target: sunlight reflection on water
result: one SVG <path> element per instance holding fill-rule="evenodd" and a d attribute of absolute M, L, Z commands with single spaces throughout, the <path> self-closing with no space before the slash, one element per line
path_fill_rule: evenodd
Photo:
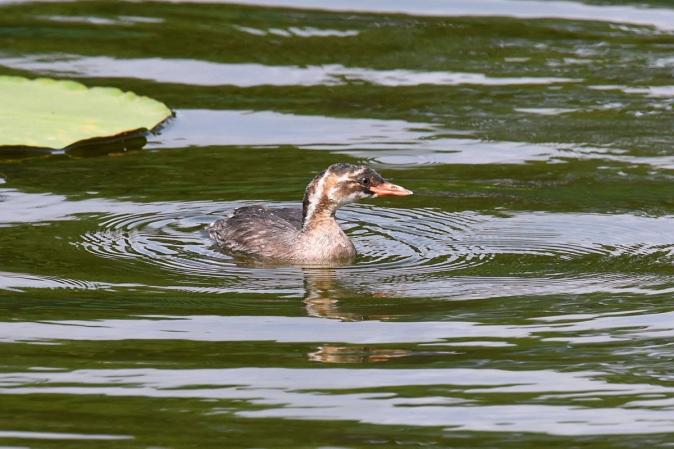
<path fill-rule="evenodd" d="M 625 395 L 674 394 L 673 388 L 644 384 L 622 384 L 603 381 L 599 372 L 512 371 L 493 369 L 316 369 L 239 368 L 178 370 L 157 369 L 81 370 L 63 372 L 0 373 L 0 393 L 5 394 L 51 394 L 129 396 L 170 398 L 237 399 L 262 407 L 257 410 L 219 410 L 216 402 L 213 407 L 214 413 L 230 413 L 249 418 L 285 418 L 315 420 L 354 420 L 365 423 L 439 426 L 479 431 L 511 431 L 544 433 L 554 435 L 597 435 L 670 432 L 674 430 L 674 416 L 666 409 L 584 407 L 575 403 L 551 405 L 537 404 L 536 400 L 551 392 L 580 393 L 592 392 L 594 397 Z M 402 386 L 432 389 L 422 396 L 402 397 L 389 389 Z M 481 403 L 492 396 L 510 394 L 512 405 L 488 405 Z M 517 401 L 519 395 L 529 399 Z"/>
<path fill-rule="evenodd" d="M 149 141 L 148 148 L 180 148 L 194 146 L 228 145 L 235 146 L 265 146 L 294 145 L 304 149 L 326 150 L 349 155 L 353 157 L 372 159 L 383 164 L 417 166 L 431 164 L 519 164 L 535 161 L 561 162 L 565 159 L 592 159 L 654 165 L 655 167 L 668 169 L 674 167 L 674 155 L 655 156 L 646 158 L 628 155 L 624 150 L 565 144 L 486 141 L 469 137 L 471 132 L 442 129 L 433 124 L 391 120 L 338 118 L 268 112 L 218 110 L 178 110 L 176 119 Z"/>
<path fill-rule="evenodd" d="M 511 325 L 490 325 L 468 321 L 405 322 L 369 320 L 361 321 L 342 321 L 336 306 L 334 319 L 309 317 L 257 316 L 167 316 L 139 317 L 131 319 L 108 319 L 81 321 L 0 322 L 0 343 L 68 340 L 103 341 L 136 340 L 178 340 L 224 342 L 245 341 L 272 341 L 282 343 L 338 343 L 361 344 L 412 343 L 434 343 L 436 348 L 443 343 L 462 344 L 458 339 L 484 339 L 471 342 L 475 346 L 512 342 L 516 346 L 518 340 L 527 338 L 545 341 L 573 342 L 578 344 L 628 340 L 670 338 L 674 336 L 674 312 L 656 313 L 626 313 L 569 320 L 562 323 Z M 532 320 L 544 322 L 555 317 L 540 317 Z M 502 339 L 506 341 L 501 342 L 489 339 Z"/>
<path fill-rule="evenodd" d="M 158 0 L 175 3 L 187 3 L 194 2 L 247 4 L 261 6 L 316 9 L 323 10 L 402 14 L 449 17 L 456 16 L 473 16 L 482 17 L 499 16 L 519 18 L 556 18 L 613 22 L 652 26 L 664 30 L 674 30 L 674 10 L 663 8 L 651 8 L 623 5 L 594 5 L 571 1 L 546 1 L 543 7 L 539 1 L 531 0 L 456 0 L 445 2 L 430 0 L 417 0 L 413 2 L 398 0 L 383 2 L 375 0 L 201 0 Z"/>
<path fill-rule="evenodd" d="M 125 440 L 134 439 L 134 436 L 124 435 L 111 435 L 89 434 L 62 433 L 50 432 L 15 431 L 7 430 L 0 430 L 0 438 L 24 439 L 35 440 L 81 440 L 104 441 Z M 10 447 L 2 446 L 2 448 L 13 449 Z"/>
<path fill-rule="evenodd" d="M 84 77 L 118 77 L 146 79 L 164 83 L 178 83 L 205 86 L 231 85 L 245 87 L 270 85 L 277 86 L 311 86 L 343 84 L 347 81 L 363 81 L 384 86 L 413 86 L 425 84 L 438 85 L 456 85 L 469 84 L 493 86 L 508 85 L 534 85 L 577 82 L 582 80 L 557 77 L 491 77 L 480 73 L 424 72 L 400 69 L 392 70 L 378 70 L 362 68 L 349 68 L 335 63 L 318 66 L 273 66 L 251 63 L 222 63 L 185 59 L 150 58 L 146 59 L 120 59 L 102 56 L 90 57 L 75 55 L 45 54 L 41 55 L 14 57 L 0 57 L 0 65 L 45 74 Z"/>

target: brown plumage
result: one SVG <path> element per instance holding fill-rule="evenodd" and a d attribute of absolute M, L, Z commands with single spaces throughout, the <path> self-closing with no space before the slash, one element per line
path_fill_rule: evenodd
<path fill-rule="evenodd" d="M 388 195 L 403 196 L 413 194 L 409 190 L 387 182 L 376 172 L 369 167 L 340 163 L 332 165 L 315 177 L 306 188 L 302 208 L 283 208 L 269 209 L 259 206 L 250 206 L 236 209 L 231 217 L 217 221 L 208 227 L 209 234 L 221 248 L 233 253 L 243 254 L 265 260 L 284 263 L 329 265 L 351 263 L 356 255 L 355 247 L 336 222 L 335 213 L 340 206 L 362 199 Z"/>

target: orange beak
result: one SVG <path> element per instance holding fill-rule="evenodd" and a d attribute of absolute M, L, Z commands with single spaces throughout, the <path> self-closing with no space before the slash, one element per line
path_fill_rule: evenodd
<path fill-rule="evenodd" d="M 413 192 L 400 186 L 391 183 L 385 182 L 376 186 L 370 186 L 369 190 L 373 192 L 378 196 L 405 196 L 412 195 Z"/>

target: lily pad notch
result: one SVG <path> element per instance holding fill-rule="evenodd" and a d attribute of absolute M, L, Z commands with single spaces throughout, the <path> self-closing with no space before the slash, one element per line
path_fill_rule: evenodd
<path fill-rule="evenodd" d="M 109 87 L 88 87 L 78 82 L 43 78 L 33 79 L 11 76 L 0 76 L 0 149 L 18 149 L 65 150 L 141 137 L 148 132 L 155 131 L 174 115 L 166 105 L 151 98 Z"/>

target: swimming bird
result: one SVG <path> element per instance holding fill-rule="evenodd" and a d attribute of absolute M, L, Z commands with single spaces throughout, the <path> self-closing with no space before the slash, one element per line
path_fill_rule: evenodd
<path fill-rule="evenodd" d="M 362 199 L 383 196 L 411 196 L 412 191 L 388 182 L 369 166 L 338 163 L 330 166 L 312 179 L 307 186 L 301 208 L 267 208 L 255 205 L 236 209 L 231 217 L 213 222 L 207 229 L 211 237 L 219 247 L 231 253 L 245 255 L 271 262 L 297 264 L 325 265 L 346 264 L 354 261 L 356 254 L 354 245 L 335 220 L 335 213 L 339 207 Z"/>

